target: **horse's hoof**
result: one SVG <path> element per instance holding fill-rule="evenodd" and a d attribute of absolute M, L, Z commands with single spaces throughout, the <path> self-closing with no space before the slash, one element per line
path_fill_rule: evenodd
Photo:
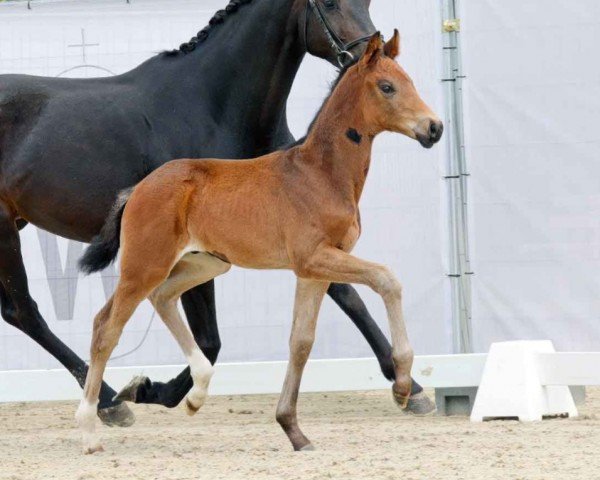
<path fill-rule="evenodd" d="M 103 409 L 98 409 L 97 413 L 102 423 L 110 427 L 116 426 L 123 427 L 129 427 L 134 424 L 136 419 L 134 414 L 125 403 L 120 403 L 120 404 Z"/>
<path fill-rule="evenodd" d="M 315 451 L 315 447 L 310 443 L 309 443 L 303 447 L 298 450 L 302 452 L 307 451 Z"/>
<path fill-rule="evenodd" d="M 410 396 L 407 403 L 406 408 L 403 409 L 403 413 L 409 414 L 420 417 L 429 416 L 435 414 L 437 411 L 436 405 L 423 391 L 416 394 Z"/>
<path fill-rule="evenodd" d="M 83 449 L 83 453 L 87 455 L 105 451 L 101 444 L 93 444 L 95 445 L 88 446 L 84 446 Z"/>
<path fill-rule="evenodd" d="M 151 383 L 150 379 L 146 376 L 138 375 L 133 378 L 126 386 L 118 392 L 113 399 L 113 401 L 125 401 L 136 402 L 138 392 L 141 387 L 149 386 Z"/>

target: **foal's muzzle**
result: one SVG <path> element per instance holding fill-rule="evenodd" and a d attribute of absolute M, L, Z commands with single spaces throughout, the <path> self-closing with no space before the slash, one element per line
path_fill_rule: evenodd
<path fill-rule="evenodd" d="M 426 148 L 430 148 L 440 140 L 442 136 L 443 132 L 443 123 L 439 120 L 429 120 L 425 123 L 424 128 L 421 128 L 415 131 L 416 138 L 422 146 Z"/>

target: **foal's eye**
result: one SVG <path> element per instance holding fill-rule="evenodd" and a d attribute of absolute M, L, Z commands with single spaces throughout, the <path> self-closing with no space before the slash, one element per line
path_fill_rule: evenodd
<path fill-rule="evenodd" d="M 390 96 L 394 94 L 396 90 L 392 84 L 384 81 L 379 83 L 379 87 L 382 92 L 387 96 Z"/>
<path fill-rule="evenodd" d="M 331 9 L 333 9 L 335 6 L 335 0 L 324 0 L 324 4 L 326 8 Z"/>

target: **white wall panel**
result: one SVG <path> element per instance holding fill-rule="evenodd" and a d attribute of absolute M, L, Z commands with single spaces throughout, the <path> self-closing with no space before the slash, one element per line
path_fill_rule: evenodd
<path fill-rule="evenodd" d="M 477 351 L 487 351 L 491 342 L 518 339 L 552 339 L 558 350 L 599 350 L 600 346 L 600 133 L 597 120 L 600 109 L 600 65 L 597 60 L 600 41 L 600 1 L 590 0 L 541 2 L 537 0 L 462 0 L 466 102 L 467 144 L 472 187 L 473 281 L 473 329 Z"/>

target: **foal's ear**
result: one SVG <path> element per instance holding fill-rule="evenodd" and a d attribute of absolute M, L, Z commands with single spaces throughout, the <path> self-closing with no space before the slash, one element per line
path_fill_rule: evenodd
<path fill-rule="evenodd" d="M 371 38 L 368 44 L 367 48 L 360 61 L 361 65 L 366 66 L 374 65 L 383 55 L 383 41 L 380 32 L 376 32 Z"/>
<path fill-rule="evenodd" d="M 394 28 L 394 34 L 392 38 L 385 44 L 384 48 L 384 52 L 387 57 L 394 59 L 400 54 L 400 36 L 398 30 Z"/>

